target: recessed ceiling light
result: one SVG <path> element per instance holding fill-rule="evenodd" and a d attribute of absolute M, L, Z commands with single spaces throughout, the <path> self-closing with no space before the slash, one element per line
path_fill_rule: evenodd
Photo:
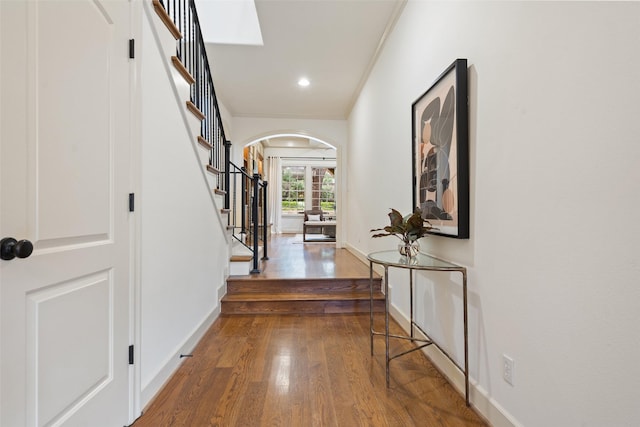
<path fill-rule="evenodd" d="M 310 85 L 310 81 L 306 78 L 302 78 L 298 80 L 298 85 L 302 87 L 306 87 Z"/>

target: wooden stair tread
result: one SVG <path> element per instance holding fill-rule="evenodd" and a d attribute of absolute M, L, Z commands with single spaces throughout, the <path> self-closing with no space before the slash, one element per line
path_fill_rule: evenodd
<path fill-rule="evenodd" d="M 182 62 L 177 56 L 173 56 L 172 55 L 171 60 L 174 66 L 179 73 L 189 85 L 191 85 L 195 83 L 195 78 L 191 75 Z"/>
<path fill-rule="evenodd" d="M 272 314 L 285 314 L 298 315 L 303 314 L 368 313 L 371 307 L 370 298 L 370 278 L 344 278 L 254 279 L 242 277 L 234 278 L 229 277 L 227 281 L 227 294 L 221 299 L 221 311 L 223 315 Z M 379 313 L 384 311 L 385 303 L 385 296 L 380 292 L 381 278 L 374 278 L 373 308 L 374 312 Z"/>
<path fill-rule="evenodd" d="M 238 277 L 234 278 L 231 277 L 227 279 L 227 294 L 242 293 L 319 293 L 352 292 L 356 291 L 365 292 L 368 294 L 370 285 L 369 279 L 359 278 L 338 278 L 288 279 L 248 279 Z M 374 279 L 374 291 L 379 291 L 381 288 L 381 278 Z"/>
<path fill-rule="evenodd" d="M 221 172 L 221 171 L 214 167 L 208 164 L 206 166 L 207 171 L 215 175 L 219 175 Z"/>
<path fill-rule="evenodd" d="M 314 301 L 337 300 L 369 300 L 369 293 L 359 292 L 348 293 L 340 292 L 330 293 L 315 294 L 307 293 L 280 293 L 276 294 L 244 293 L 228 294 L 223 297 L 222 301 L 229 302 L 246 301 L 244 302 L 255 301 Z M 377 292 L 373 294 L 374 300 L 384 300 L 384 294 Z"/>
<path fill-rule="evenodd" d="M 370 301 L 367 299 L 354 300 L 319 300 L 287 301 L 253 301 L 223 302 L 221 309 L 222 315 L 244 315 L 267 314 L 289 314 L 293 315 L 310 314 L 336 314 L 340 313 L 359 314 L 368 314 L 370 311 Z M 373 300 L 373 310 L 376 314 L 384 312 L 385 301 L 381 300 Z"/>
<path fill-rule="evenodd" d="M 230 259 L 231 262 L 243 262 L 250 261 L 253 259 L 253 255 L 232 255 Z"/>
<path fill-rule="evenodd" d="M 316 283 L 327 282 L 334 283 L 344 281 L 365 281 L 368 283 L 370 279 L 367 277 L 343 277 L 339 278 L 329 277 L 301 278 L 270 278 L 257 276 L 259 277 L 229 279 L 228 282 L 239 283 L 245 282 L 258 283 L 262 284 L 262 286 L 268 286 L 269 284 L 284 283 L 291 283 L 289 284 L 298 283 Z M 383 278 L 373 276 L 373 282 L 381 282 Z"/>
<path fill-rule="evenodd" d="M 201 121 L 205 119 L 206 117 L 204 113 L 198 109 L 196 105 L 192 102 L 190 101 L 186 101 L 186 106 L 189 111 L 196 117 Z"/>
<path fill-rule="evenodd" d="M 162 5 L 159 0 L 153 0 L 152 4 L 153 4 L 154 9 L 161 20 L 176 40 L 180 40 L 182 37 L 180 31 L 166 11 Z"/>
<path fill-rule="evenodd" d="M 205 148 L 209 150 L 212 150 L 213 148 L 212 144 L 209 143 L 204 137 L 200 136 L 198 136 L 197 139 L 198 143 Z"/>

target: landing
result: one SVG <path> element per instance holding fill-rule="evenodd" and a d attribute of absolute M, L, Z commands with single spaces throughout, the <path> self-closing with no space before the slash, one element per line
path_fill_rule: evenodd
<path fill-rule="evenodd" d="M 334 242 L 302 242 L 301 235 L 289 234 L 271 235 L 269 242 L 268 249 L 269 260 L 262 263 L 262 270 L 260 274 L 250 276 L 251 280 L 272 279 L 319 278 L 369 278 L 369 267 L 346 249 L 337 249 Z"/>

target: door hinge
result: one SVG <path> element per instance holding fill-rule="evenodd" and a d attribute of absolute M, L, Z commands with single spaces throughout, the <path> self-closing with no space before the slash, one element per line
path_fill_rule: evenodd
<path fill-rule="evenodd" d="M 129 364 L 132 365 L 134 364 L 134 347 L 135 346 L 131 345 L 129 347 Z"/>
<path fill-rule="evenodd" d="M 135 204 L 135 198 L 134 193 L 130 193 L 129 196 L 129 212 L 134 212 Z"/>
<path fill-rule="evenodd" d="M 129 42 L 129 58 L 131 59 L 135 58 L 135 41 L 134 39 L 130 39 Z"/>

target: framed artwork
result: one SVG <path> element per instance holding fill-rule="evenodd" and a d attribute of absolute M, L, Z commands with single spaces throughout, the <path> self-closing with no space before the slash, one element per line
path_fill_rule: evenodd
<path fill-rule="evenodd" d="M 412 104 L 413 205 L 421 208 L 423 218 L 429 221 L 437 229 L 429 233 L 460 239 L 469 238 L 469 177 L 468 118 L 467 59 L 457 59 L 440 75 L 432 86 Z"/>

